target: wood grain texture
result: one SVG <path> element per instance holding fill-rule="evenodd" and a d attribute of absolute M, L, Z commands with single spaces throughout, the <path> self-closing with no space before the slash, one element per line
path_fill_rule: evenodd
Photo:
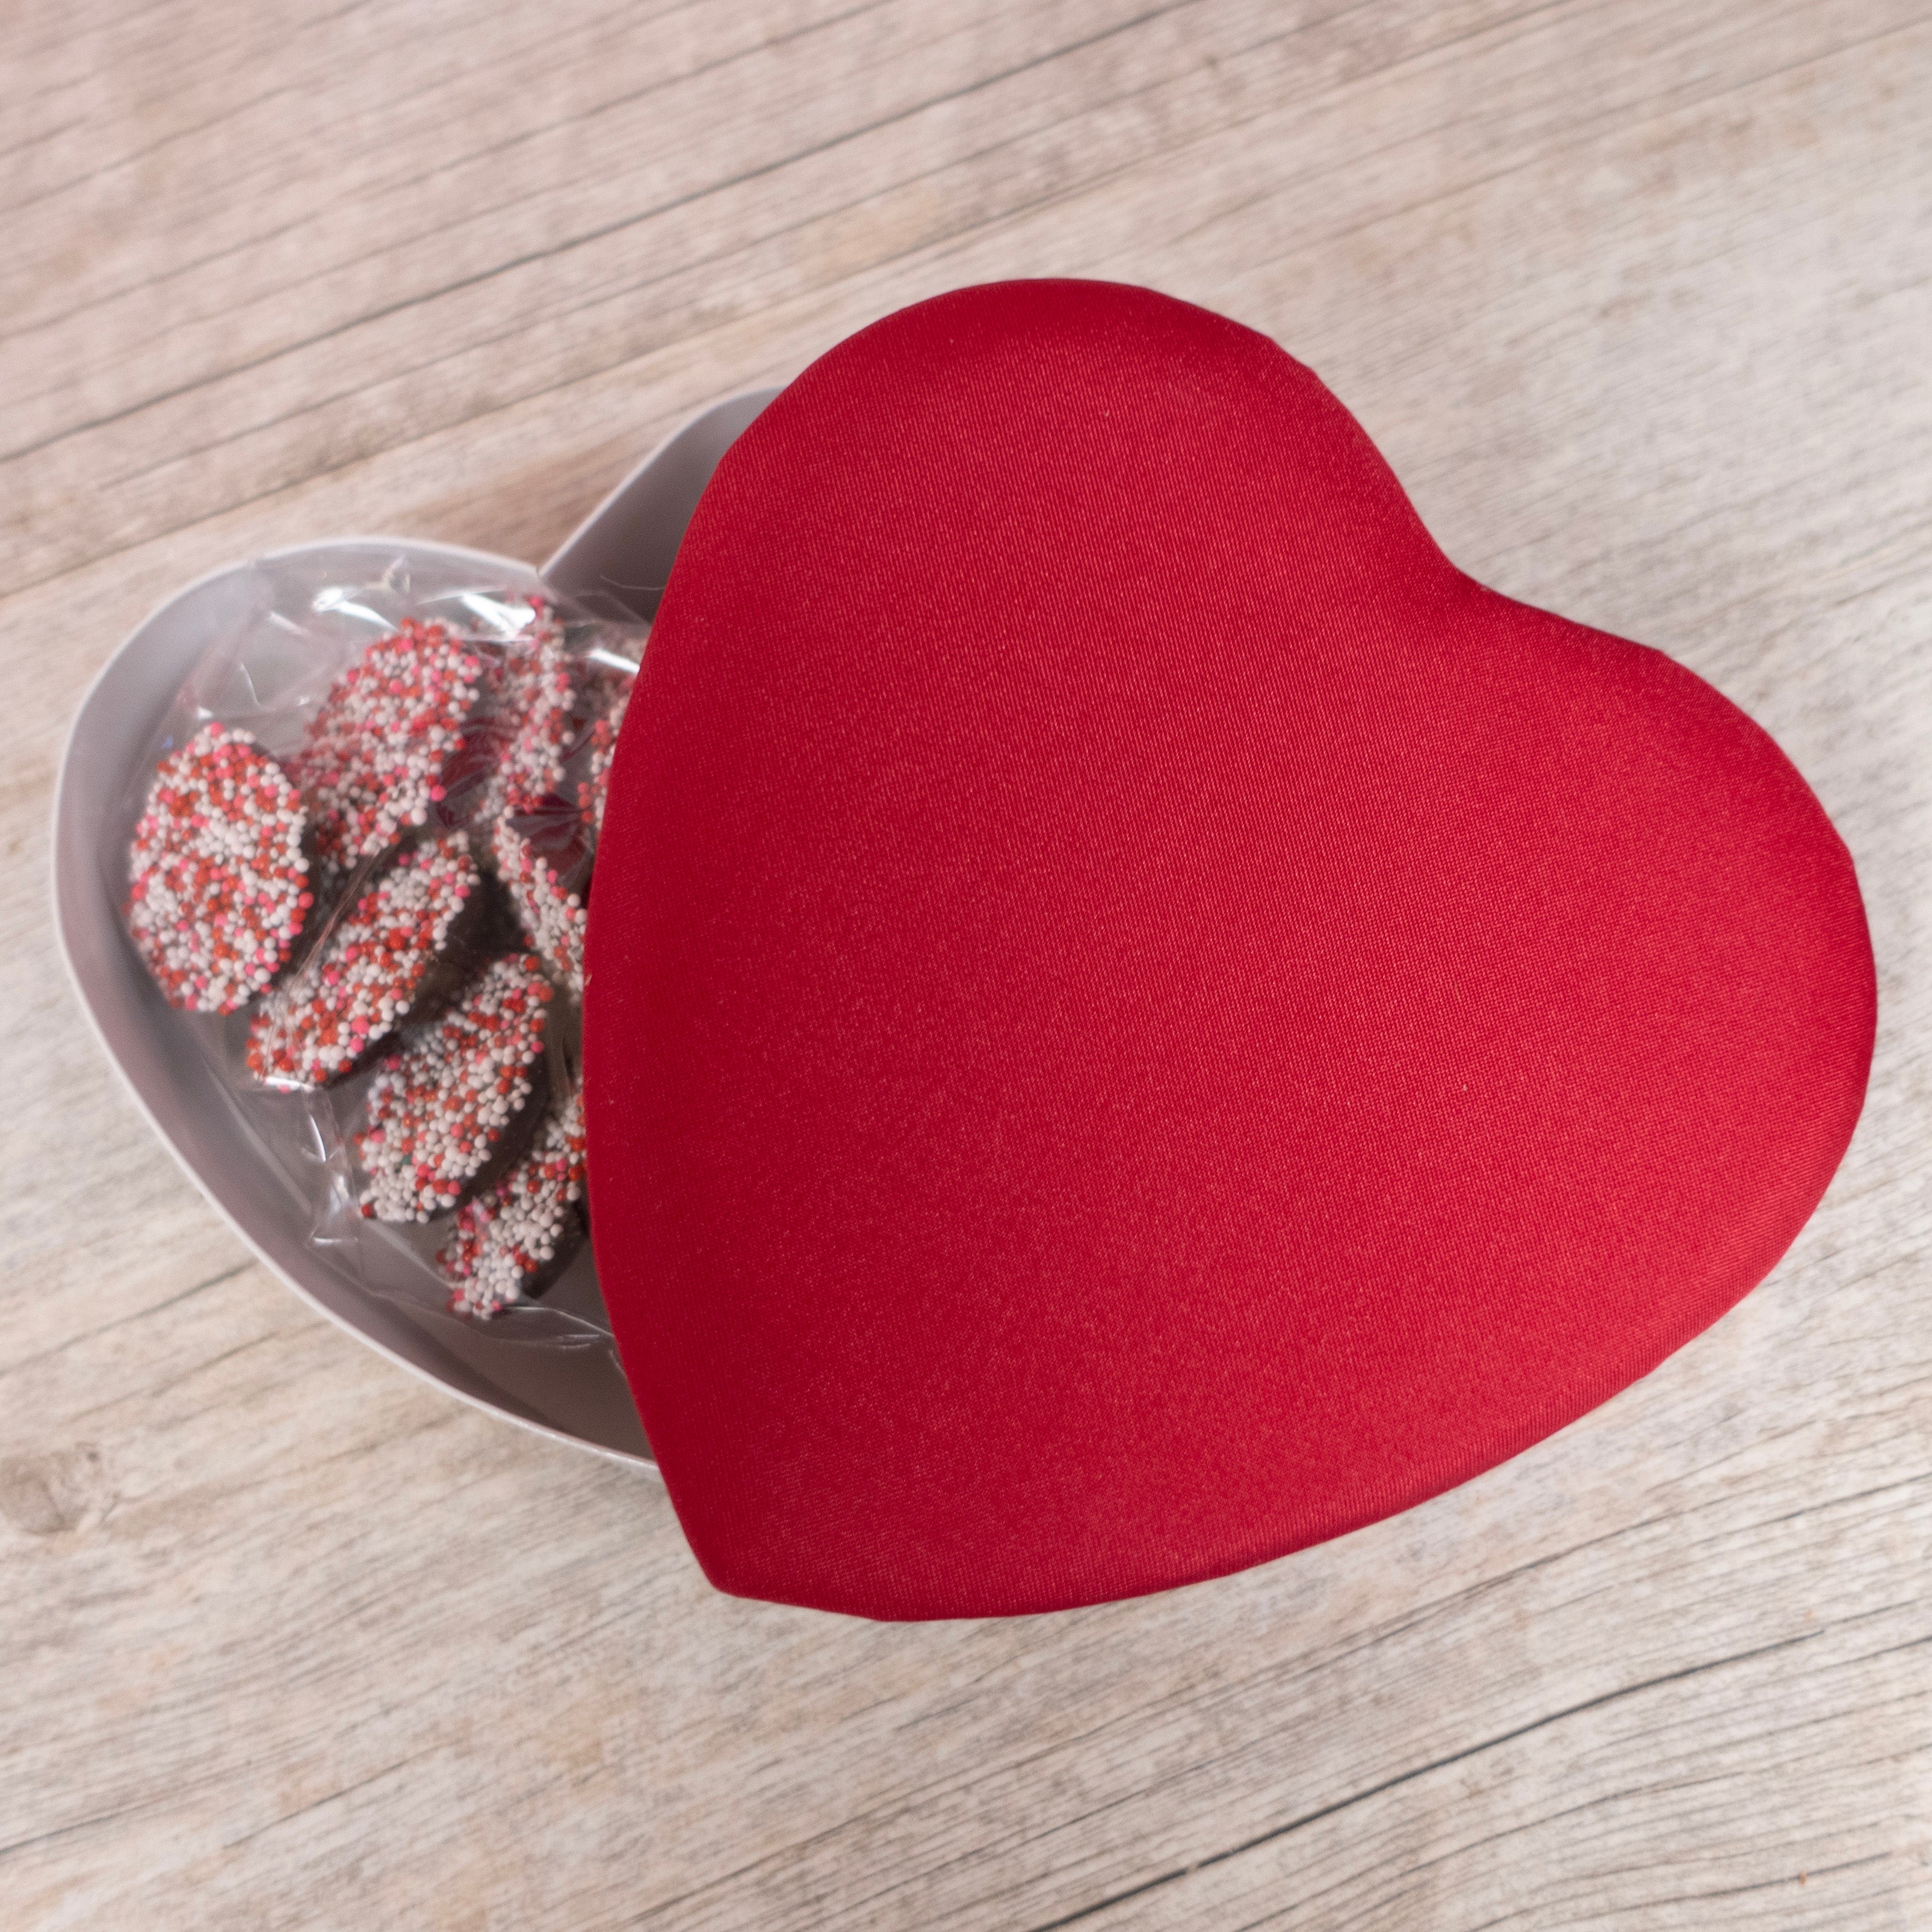
<path fill-rule="evenodd" d="M 1574 1927 L 1900 1928 L 1932 1924 L 1932 1368 L 1927 1151 L 1932 1144 L 1932 21 L 1922 0 L 15 0 L 0 12 L 0 612 L 9 676 L 0 785 L 0 1922 L 10 1928 L 1280 1928 L 1378 1932 Z M 200 571 L 278 543 L 378 529 L 540 555 L 665 428 L 715 394 L 776 379 L 892 306 L 968 280 L 1052 271 L 1138 280 L 1234 314 L 1314 364 L 1374 434 L 1456 561 L 1506 591 L 1676 652 L 1773 730 L 1827 802 L 1858 856 L 1882 970 L 1882 1038 L 1867 1116 L 1827 1203 L 1768 1284 L 1649 1379 L 1514 1463 L 1404 1517 L 1243 1576 L 1148 1601 L 1016 1622 L 877 1628 L 716 1598 L 702 1583 L 656 1485 L 460 1408 L 308 1315 L 202 1204 L 118 1090 L 60 977 L 46 914 L 50 790 L 66 722 L 91 674 L 149 605 Z"/>

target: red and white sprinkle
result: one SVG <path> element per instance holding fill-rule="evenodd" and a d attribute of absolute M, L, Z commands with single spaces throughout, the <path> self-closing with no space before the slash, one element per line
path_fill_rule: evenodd
<path fill-rule="evenodd" d="M 550 1116 L 532 1149 L 491 1187 L 462 1208 L 437 1258 L 443 1274 L 454 1284 L 447 1303 L 452 1310 L 486 1319 L 517 1302 L 580 1239 L 584 1224 L 574 1205 L 583 1198 L 586 1178 L 585 1137 L 580 1097 L 574 1091 Z"/>
<path fill-rule="evenodd" d="M 576 692 L 572 663 L 563 650 L 562 629 L 552 609 L 541 599 L 532 599 L 532 622 L 527 633 L 512 646 L 496 679 L 496 712 L 484 729 L 501 752 L 478 809 L 484 816 L 528 809 L 562 785 Z"/>
<path fill-rule="evenodd" d="M 590 758 L 588 776 L 579 788 L 579 804 L 598 834 L 601 836 L 610 769 L 618 738 L 626 713 L 631 692 L 626 688 L 608 710 L 596 721 L 589 734 Z"/>
<path fill-rule="evenodd" d="M 426 1034 L 379 1072 L 368 1092 L 366 1126 L 354 1137 L 357 1156 L 370 1179 L 359 1199 L 363 1215 L 392 1222 L 423 1221 L 458 1204 L 467 1185 L 487 1164 L 513 1119 L 532 1094 L 533 1064 L 543 1052 L 547 1005 L 554 994 L 533 955 L 498 958 L 461 1000 Z"/>
<path fill-rule="evenodd" d="M 139 953 L 170 1004 L 195 1012 L 235 1012 L 280 973 L 314 902 L 301 842 L 308 824 L 298 793 L 274 760 L 244 733 L 212 722 L 157 766 L 128 859 L 128 925 Z"/>
<path fill-rule="evenodd" d="M 126 919 L 136 948 L 171 1005 L 202 1012 L 232 1012 L 267 987 L 286 962 L 314 902 L 302 848 L 307 820 L 298 794 L 279 765 L 247 734 L 213 721 L 160 764 L 132 841 Z"/>
<path fill-rule="evenodd" d="M 516 819 L 506 816 L 498 820 L 492 836 L 496 868 L 526 932 L 550 971 L 580 998 L 583 991 L 586 910 L 579 885 L 586 874 L 580 828 L 574 848 L 560 866 L 526 833 Z"/>
<path fill-rule="evenodd" d="M 320 1085 L 349 1071 L 406 1015 L 465 903 L 481 886 L 478 870 L 463 835 L 456 834 L 405 850 L 341 918 L 292 981 L 271 997 L 251 1025 L 246 1056 L 251 1073 L 266 1084 L 288 1086 Z"/>
<path fill-rule="evenodd" d="M 440 622 L 410 620 L 371 644 L 332 686 L 290 768 L 309 801 L 316 823 L 317 854 L 330 870 L 341 871 L 388 849 L 408 828 L 427 824 L 431 806 L 443 797 L 446 770 L 461 746 L 464 726 L 482 689 L 485 668 L 482 655 Z"/>

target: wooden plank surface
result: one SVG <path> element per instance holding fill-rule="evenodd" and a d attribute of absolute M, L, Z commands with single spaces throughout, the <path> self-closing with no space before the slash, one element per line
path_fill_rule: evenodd
<path fill-rule="evenodd" d="M 1932 1924 L 1932 1313 L 1927 1296 L 1932 956 L 1932 22 L 1922 0 L 14 0 L 0 12 L 0 616 L 9 675 L 0 773 L 0 1923 L 9 1927 L 950 1928 L 1906 1928 Z M 1857 854 L 1878 946 L 1884 1013 L 1868 1111 L 1828 1202 L 1769 1282 L 1653 1377 L 1516 1462 L 1410 1515 L 1245 1576 L 1151 1600 L 1018 1622 L 880 1628 L 718 1598 L 699 1578 L 656 1485 L 464 1409 L 310 1317 L 202 1204 L 116 1086 L 61 979 L 46 914 L 50 790 L 66 722 L 91 674 L 152 602 L 202 569 L 273 544 L 374 528 L 540 555 L 667 426 L 715 394 L 788 375 L 848 330 L 908 300 L 975 279 L 1047 271 L 1138 280 L 1234 314 L 1314 364 L 1375 434 L 1456 560 L 1504 590 L 1673 651 L 1772 728 L 1824 797 Z"/>

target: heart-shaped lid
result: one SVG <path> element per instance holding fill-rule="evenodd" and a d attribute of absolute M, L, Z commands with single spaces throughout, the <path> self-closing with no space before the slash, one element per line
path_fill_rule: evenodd
<path fill-rule="evenodd" d="M 1875 1026 L 1874 965 L 1851 860 L 1804 782 L 1758 726 L 1669 658 L 1496 595 L 1445 560 L 1365 434 L 1311 373 L 1247 328 L 1144 290 L 1063 280 L 968 289 L 899 312 L 838 346 L 771 404 L 719 465 L 677 556 L 618 749 L 590 927 L 586 1042 L 591 1199 L 598 1264 L 628 1376 L 686 1534 L 712 1581 L 741 1594 L 892 1618 L 1030 1612 L 1160 1589 L 1265 1560 L 1399 1510 L 1519 1452 L 1653 1368 L 1762 1278 L 1819 1202 L 1860 1111 Z"/>

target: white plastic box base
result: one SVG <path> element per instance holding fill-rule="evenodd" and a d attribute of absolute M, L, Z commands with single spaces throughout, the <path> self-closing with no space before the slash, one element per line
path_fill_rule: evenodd
<path fill-rule="evenodd" d="M 515 1346 L 370 1289 L 308 1238 L 310 1211 L 283 1172 L 260 1149 L 206 1057 L 183 1036 L 129 941 L 94 855 L 114 836 L 131 770 L 215 628 L 250 596 L 253 564 L 239 564 L 192 584 L 146 618 L 110 660 L 84 698 L 69 735 L 56 794 L 53 880 L 57 932 L 70 976 L 104 1046 L 165 1144 L 254 1251 L 304 1300 L 384 1355 L 476 1406 L 542 1432 L 652 1471 L 656 1467 L 624 1383 L 608 1350 Z M 604 613 L 651 617 L 690 516 L 719 458 L 776 391 L 752 391 L 712 406 L 666 440 L 582 524 L 539 573 L 552 588 Z M 374 540 L 387 552 L 475 566 L 499 582 L 535 586 L 529 565 L 445 545 L 383 538 L 302 547 L 338 551 Z"/>

